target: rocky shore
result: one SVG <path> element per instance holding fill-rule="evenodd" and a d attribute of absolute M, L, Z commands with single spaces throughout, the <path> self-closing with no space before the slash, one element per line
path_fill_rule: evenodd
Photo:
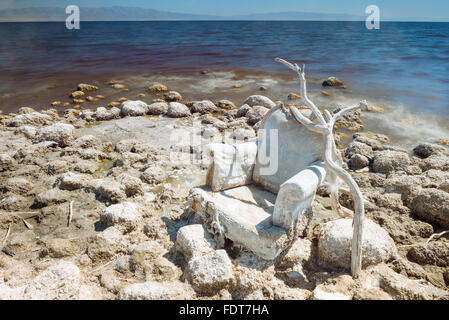
<path fill-rule="evenodd" d="M 204 184 L 209 160 L 202 147 L 209 141 L 239 142 L 254 139 L 262 118 L 276 103 L 264 96 L 254 95 L 243 101 L 184 101 L 182 94 L 155 83 L 142 95 L 152 103 L 127 99 L 91 110 L 77 108 L 58 110 L 61 103 L 55 100 L 53 109 L 38 111 L 23 106 L 17 113 L 0 114 L 0 255 L 0 299 L 449 299 L 449 240 L 443 235 L 425 243 L 434 234 L 449 229 L 449 151 L 442 145 L 421 142 L 412 151 L 389 144 L 389 138 L 384 134 L 363 131 L 363 113 L 384 111 L 374 106 L 350 114 L 338 122 L 337 136 L 346 167 L 357 182 L 367 200 L 366 215 L 372 223 L 373 238 L 378 237 L 387 261 L 366 267 L 359 279 L 351 279 L 345 264 L 327 252 L 330 243 L 349 243 L 351 225 L 331 225 L 338 215 L 331 210 L 327 189 L 321 186 L 313 206 L 313 218 L 303 237 L 297 239 L 282 256 L 274 261 L 264 261 L 245 249 L 227 242 L 221 248 L 214 242 L 188 209 L 189 190 L 194 186 Z M 102 98 L 91 93 L 100 89 L 90 84 L 79 84 L 71 96 L 74 102 Z M 340 202 L 351 210 L 352 201 L 348 193 L 342 192 Z M 342 234 L 332 234 L 332 230 L 341 230 Z M 292 92 L 286 100 L 295 98 Z"/>

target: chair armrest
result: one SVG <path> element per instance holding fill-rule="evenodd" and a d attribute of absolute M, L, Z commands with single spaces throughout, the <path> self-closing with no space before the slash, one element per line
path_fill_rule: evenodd
<path fill-rule="evenodd" d="M 247 143 L 235 144 L 221 144 L 215 143 L 206 145 L 205 152 L 209 153 L 212 159 L 212 161 L 207 174 L 206 183 L 211 186 L 212 191 L 220 191 L 244 185 L 251 183 L 253 170 L 256 161 L 257 149 L 257 142 L 245 142 Z"/>
<path fill-rule="evenodd" d="M 321 161 L 317 161 L 282 184 L 278 193 L 276 200 L 272 218 L 274 225 L 282 227 L 286 230 L 290 229 L 295 221 L 300 217 L 305 210 L 311 206 L 314 200 L 317 188 L 324 180 L 326 175 L 325 164 Z"/>

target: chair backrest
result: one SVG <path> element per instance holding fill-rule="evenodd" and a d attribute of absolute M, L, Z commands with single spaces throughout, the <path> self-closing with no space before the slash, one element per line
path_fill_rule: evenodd
<path fill-rule="evenodd" d="M 253 181 L 261 185 L 266 189 L 274 193 L 278 193 L 281 184 L 290 178 L 306 168 L 317 160 L 323 160 L 324 152 L 324 139 L 322 135 L 312 132 L 299 123 L 282 107 L 276 106 L 270 110 L 264 118 L 261 124 L 261 130 L 259 132 L 257 158 L 253 173 Z M 310 113 L 310 110 L 302 110 L 304 114 Z"/>

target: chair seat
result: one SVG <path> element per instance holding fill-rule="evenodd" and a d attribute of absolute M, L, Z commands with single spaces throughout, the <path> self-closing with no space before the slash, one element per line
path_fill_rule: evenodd
<path fill-rule="evenodd" d="M 282 249 L 278 245 L 278 241 L 282 236 L 286 234 L 285 229 L 272 225 L 272 216 L 276 195 L 268 191 L 262 189 L 254 185 L 248 185 L 217 192 L 213 192 L 208 185 L 192 189 L 191 195 L 193 199 L 192 209 L 206 224 L 215 221 L 219 222 L 224 236 L 232 241 L 249 249 L 259 256 L 268 260 L 272 260 L 279 254 Z"/>

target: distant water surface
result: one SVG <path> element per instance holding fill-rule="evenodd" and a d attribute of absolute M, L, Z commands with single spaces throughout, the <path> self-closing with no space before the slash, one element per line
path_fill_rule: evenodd
<path fill-rule="evenodd" d="M 267 79 L 278 74 L 291 74 L 284 67 L 273 61 L 276 56 L 307 65 L 306 69 L 308 77 L 321 79 L 330 76 L 336 76 L 342 79 L 350 89 L 366 97 L 382 98 L 404 109 L 442 117 L 449 117 L 449 23 L 429 23 L 381 22 L 381 30 L 366 30 L 364 22 L 228 21 L 181 21 L 159 22 L 81 22 L 81 30 L 67 30 L 64 23 L 0 23 L 0 107 L 10 111 L 24 103 L 17 95 L 25 94 L 34 88 L 54 82 L 77 81 L 87 82 L 106 77 L 146 74 L 182 74 L 197 73 L 201 70 L 244 70 L 260 72 L 260 78 Z"/>

